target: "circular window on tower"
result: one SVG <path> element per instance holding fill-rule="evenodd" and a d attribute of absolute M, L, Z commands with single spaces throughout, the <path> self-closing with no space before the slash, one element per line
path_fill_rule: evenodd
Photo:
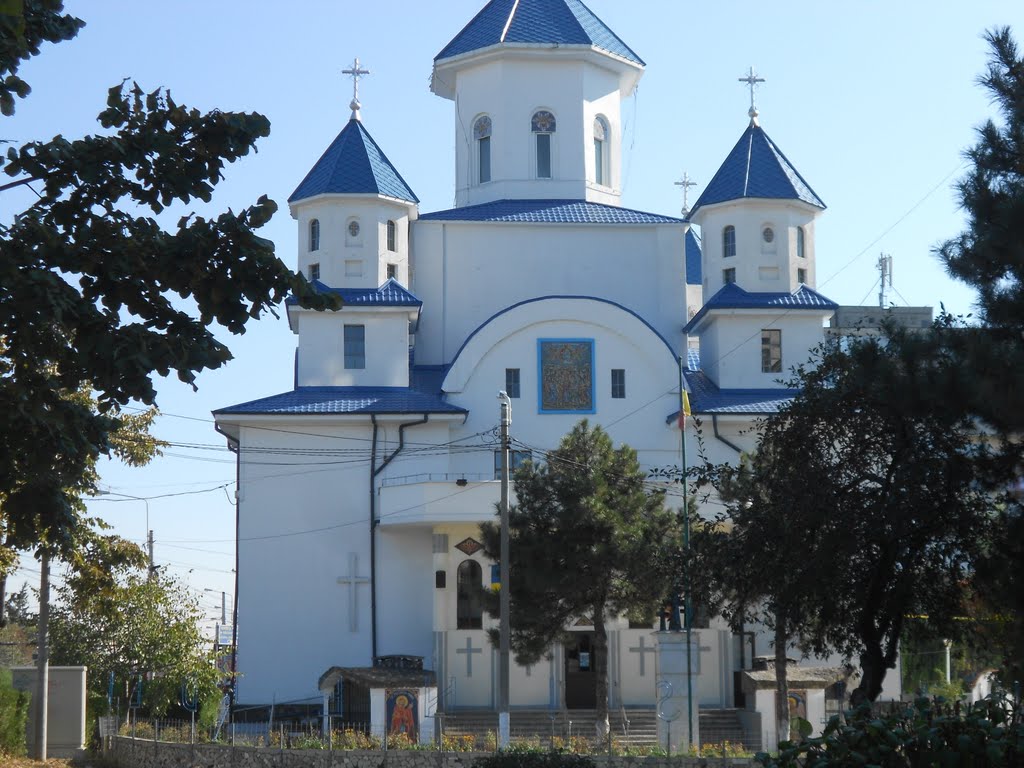
<path fill-rule="evenodd" d="M 360 226 L 358 221 L 351 221 L 348 226 L 348 231 L 350 236 L 354 238 L 358 237 L 360 230 Z"/>
<path fill-rule="evenodd" d="M 765 243 L 772 243 L 774 239 L 774 230 L 770 227 L 765 227 L 762 232 L 762 236 Z"/>

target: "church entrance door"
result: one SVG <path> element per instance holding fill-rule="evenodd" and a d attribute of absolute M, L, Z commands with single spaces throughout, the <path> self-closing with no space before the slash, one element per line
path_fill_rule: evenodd
<path fill-rule="evenodd" d="M 570 640 L 565 647 L 565 705 L 567 709 L 595 709 L 596 700 L 593 658 L 593 647 L 594 633 L 585 631 L 572 631 Z"/>

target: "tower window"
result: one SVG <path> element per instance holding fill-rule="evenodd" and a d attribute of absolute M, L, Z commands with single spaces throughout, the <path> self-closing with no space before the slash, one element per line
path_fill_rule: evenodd
<path fill-rule="evenodd" d="M 606 121 L 601 117 L 596 117 L 594 123 L 593 129 L 594 143 L 594 151 L 595 183 L 606 186 L 608 185 L 607 171 L 608 161 L 607 155 L 608 127 Z"/>
<path fill-rule="evenodd" d="M 554 115 L 549 111 L 542 110 L 535 113 L 531 121 L 531 129 L 535 136 L 536 148 L 536 170 L 537 178 L 552 178 L 552 136 L 556 129 L 556 121 Z"/>
<path fill-rule="evenodd" d="M 477 172 L 478 184 L 491 181 L 491 154 L 490 149 L 492 130 L 492 122 L 490 117 L 482 116 L 474 123 L 474 137 L 477 147 Z"/>
<path fill-rule="evenodd" d="M 365 325 L 345 325 L 343 329 L 344 365 L 345 369 L 365 369 Z"/>
<path fill-rule="evenodd" d="M 320 225 L 318 219 L 312 219 L 309 224 L 309 251 L 315 251 L 319 250 L 320 244 Z"/>
<path fill-rule="evenodd" d="M 314 263 L 309 265 L 309 280 L 311 281 L 320 280 L 320 263 Z"/>
<path fill-rule="evenodd" d="M 736 254 L 736 238 L 735 227 L 731 225 L 724 227 L 723 234 L 723 258 L 734 257 Z"/>
<path fill-rule="evenodd" d="M 386 224 L 386 236 L 387 250 L 393 252 L 397 250 L 396 243 L 396 223 L 392 220 L 388 220 Z"/>
<path fill-rule="evenodd" d="M 734 268 L 723 269 L 723 284 L 728 284 L 736 282 L 736 269 Z"/>
<path fill-rule="evenodd" d="M 761 344 L 762 354 L 762 372 L 773 373 L 781 373 L 782 369 L 781 346 L 781 330 L 771 329 L 762 329 L 762 336 Z"/>
<path fill-rule="evenodd" d="M 392 263 L 388 263 L 386 273 L 387 279 L 392 279 L 396 278 L 397 269 L 397 265 Z"/>
<path fill-rule="evenodd" d="M 611 369 L 611 397 L 614 399 L 623 399 L 626 395 L 626 384 L 625 369 Z"/>
<path fill-rule="evenodd" d="M 505 391 L 510 398 L 520 398 L 520 368 L 506 368 L 505 375 L 506 379 L 505 384 Z"/>
<path fill-rule="evenodd" d="M 797 282 L 803 284 L 807 284 L 807 270 L 803 268 L 797 268 Z"/>
<path fill-rule="evenodd" d="M 805 231 L 803 227 L 797 227 L 797 241 L 796 245 L 797 255 L 800 259 L 805 257 Z"/>

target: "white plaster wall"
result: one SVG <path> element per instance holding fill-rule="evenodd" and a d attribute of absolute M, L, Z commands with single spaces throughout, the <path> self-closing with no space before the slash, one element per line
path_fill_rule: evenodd
<path fill-rule="evenodd" d="M 829 314 L 806 310 L 790 311 L 781 308 L 771 312 L 764 310 L 717 310 L 701 331 L 701 367 L 709 378 L 722 389 L 746 388 L 773 389 L 782 386 L 777 382 L 791 379 L 791 368 L 808 361 L 811 349 L 823 340 L 823 323 Z M 782 372 L 763 373 L 761 355 L 761 329 L 781 329 L 782 351 Z"/>
<path fill-rule="evenodd" d="M 355 195 L 322 195 L 292 204 L 291 213 L 297 224 L 298 269 L 309 278 L 309 264 L 320 264 L 320 281 L 333 288 L 376 288 L 385 281 L 387 263 L 395 263 L 397 267 L 396 278 L 403 285 L 409 285 L 409 223 L 416 218 L 416 205 L 377 196 Z M 309 224 L 314 217 L 320 221 L 320 249 L 309 251 Z M 386 224 L 388 220 L 396 221 L 396 251 L 387 251 Z M 361 262 L 361 275 L 346 275 L 346 261 Z M 348 232 L 348 225 L 353 219 L 361 225 L 359 235 L 353 239 Z"/>
<path fill-rule="evenodd" d="M 797 287 L 797 268 L 807 269 L 806 284 L 813 289 L 816 285 L 814 225 L 819 209 L 797 201 L 776 201 L 756 199 L 745 199 L 700 208 L 693 217 L 694 223 L 700 226 L 702 248 L 704 296 L 709 298 L 724 286 L 722 275 L 725 268 L 736 268 L 736 283 L 749 292 L 794 291 Z M 736 229 L 736 256 L 723 258 L 723 230 L 730 224 Z M 800 225 L 805 229 L 805 258 L 797 258 L 797 229 Z M 775 237 L 771 244 L 763 243 L 762 232 L 767 225 L 773 229 Z M 767 279 L 760 271 L 762 267 L 778 269 L 778 279 Z"/>
<path fill-rule="evenodd" d="M 409 311 L 403 310 L 347 307 L 335 312 L 302 311 L 293 313 L 294 323 L 299 329 L 298 364 L 298 386 L 408 386 Z M 345 369 L 344 364 L 344 325 L 363 325 L 365 329 L 365 369 Z"/>
<path fill-rule="evenodd" d="M 501 199 L 574 198 L 616 204 L 620 195 L 620 139 L 621 135 L 619 75 L 581 58 L 531 54 L 484 59 L 452 73 L 458 90 L 456 114 L 456 205 L 463 206 Z M 535 144 L 530 122 L 533 113 L 543 109 L 554 113 L 557 127 L 552 140 L 552 179 L 536 178 Z M 594 185 L 592 120 L 599 113 L 607 119 L 612 136 L 608 154 L 611 161 L 610 185 Z M 492 117 L 491 158 L 491 181 L 479 184 L 473 125 L 482 114 Z"/>
<path fill-rule="evenodd" d="M 467 337 L 496 312 L 522 301 L 548 295 L 597 296 L 621 304 L 645 318 L 677 351 L 681 349 L 686 299 L 683 256 L 683 225 L 540 225 L 425 221 L 414 224 L 415 280 L 413 291 L 425 304 L 416 341 L 416 361 L 422 364 L 449 363 Z"/>
<path fill-rule="evenodd" d="M 393 654 L 410 654 L 424 657 L 425 666 L 429 667 L 433 646 L 433 611 L 432 546 L 431 529 L 427 527 L 383 527 L 378 530 L 378 653 L 382 655 Z"/>

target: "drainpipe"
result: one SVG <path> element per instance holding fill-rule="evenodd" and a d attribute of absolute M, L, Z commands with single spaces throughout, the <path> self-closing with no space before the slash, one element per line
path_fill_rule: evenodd
<path fill-rule="evenodd" d="M 235 526 L 236 542 L 236 548 L 234 574 L 234 595 L 232 627 L 231 670 L 232 676 L 229 689 L 229 714 L 231 723 L 234 724 L 234 711 L 236 700 L 236 693 L 235 689 L 237 678 L 234 674 L 237 669 L 237 645 L 239 581 L 240 523 L 240 500 L 239 496 L 240 480 L 240 441 L 232 437 L 222 430 L 221 425 L 215 424 L 215 431 L 221 434 L 227 439 L 229 449 L 236 454 L 236 474 L 235 507 L 236 522 Z"/>
<path fill-rule="evenodd" d="M 371 642 L 372 656 L 375 660 L 377 653 L 377 623 L 376 536 L 376 528 L 379 523 L 376 513 L 376 495 L 375 482 L 376 478 L 404 448 L 404 432 L 407 427 L 425 424 L 429 421 L 429 414 L 424 414 L 421 419 L 403 423 L 399 425 L 399 444 L 391 454 L 387 456 L 379 467 L 376 466 L 379 425 L 375 415 L 371 413 L 371 421 L 373 428 L 371 446 L 371 460 L 369 481 L 370 523 L 370 570 L 371 608 Z"/>
<path fill-rule="evenodd" d="M 719 431 L 717 414 L 712 414 L 712 420 L 714 436 L 719 440 L 740 454 L 742 454 L 744 450 L 739 447 L 721 435 Z"/>

